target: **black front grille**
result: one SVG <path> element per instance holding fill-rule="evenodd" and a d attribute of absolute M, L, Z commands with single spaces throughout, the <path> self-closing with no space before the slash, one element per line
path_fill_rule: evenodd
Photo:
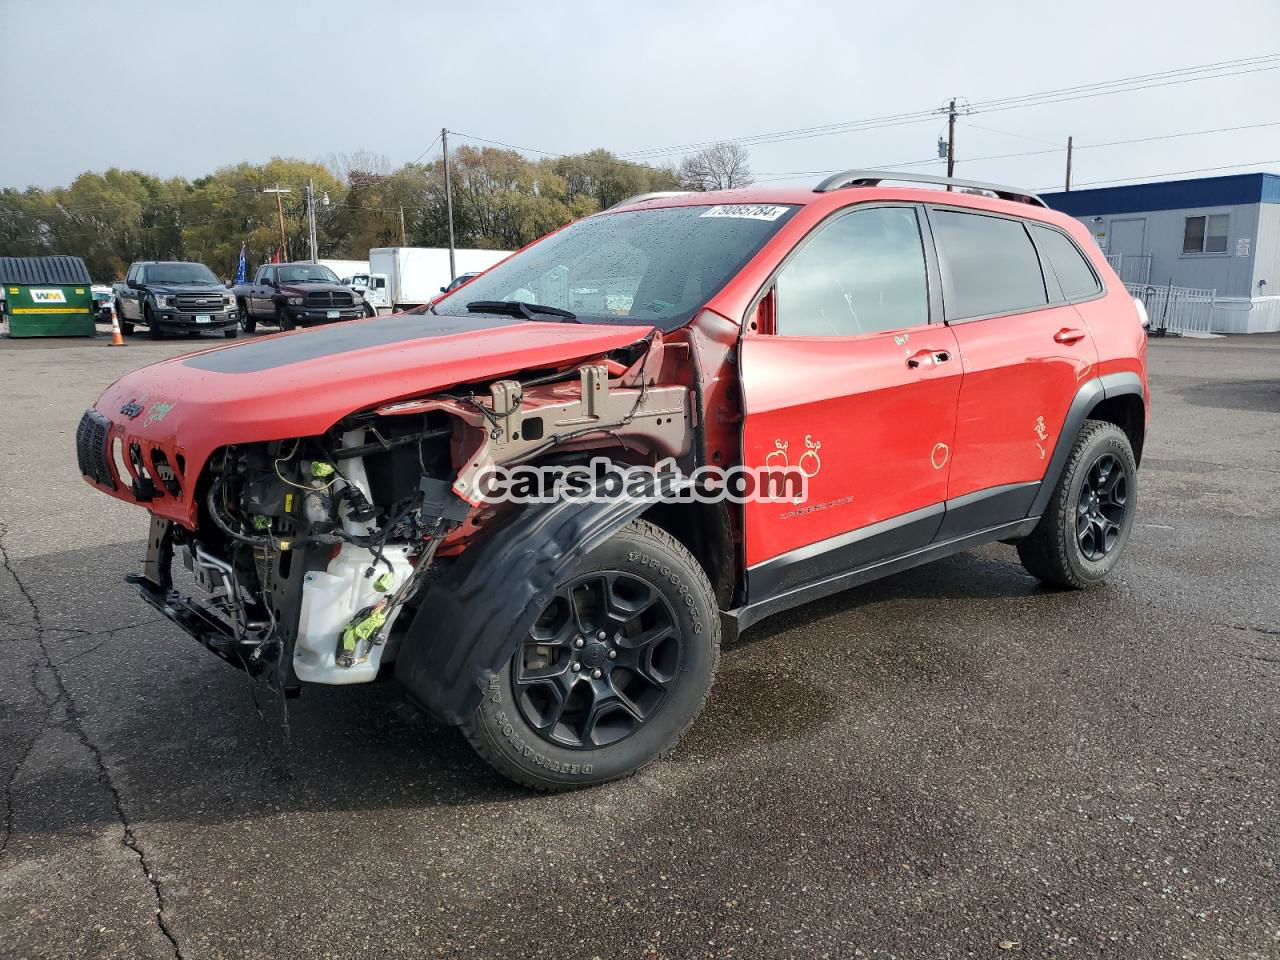
<path fill-rule="evenodd" d="M 354 303 L 351 293 L 341 292 L 308 292 L 305 299 L 305 305 L 309 307 L 349 307 Z"/>
<path fill-rule="evenodd" d="M 220 294 L 177 294 L 174 299 L 175 308 L 180 311 L 194 313 L 214 313 L 223 311 L 224 299 Z"/>
<path fill-rule="evenodd" d="M 114 490 L 116 486 L 108 464 L 107 443 L 109 434 L 110 420 L 91 409 L 83 415 L 77 430 L 76 439 L 77 458 L 81 473 L 94 482 Z"/>

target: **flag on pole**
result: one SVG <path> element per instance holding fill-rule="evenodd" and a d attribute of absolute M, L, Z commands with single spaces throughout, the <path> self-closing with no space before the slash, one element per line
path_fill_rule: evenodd
<path fill-rule="evenodd" d="M 247 273 L 246 250 L 245 245 L 243 242 L 239 255 L 238 264 L 234 280 L 235 284 L 243 284 L 247 282 Z"/>
<path fill-rule="evenodd" d="M 281 248 L 277 247 L 274 252 L 271 261 L 273 264 L 282 262 L 282 253 Z"/>

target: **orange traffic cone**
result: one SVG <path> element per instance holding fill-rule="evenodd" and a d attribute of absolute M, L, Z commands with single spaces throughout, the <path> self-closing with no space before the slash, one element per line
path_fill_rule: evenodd
<path fill-rule="evenodd" d="M 117 315 L 113 305 L 111 308 L 112 330 L 112 338 L 108 346 L 122 346 L 126 345 L 121 332 Z"/>

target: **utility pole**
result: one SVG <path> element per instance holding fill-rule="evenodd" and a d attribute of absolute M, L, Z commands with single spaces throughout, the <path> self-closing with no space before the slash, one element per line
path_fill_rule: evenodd
<path fill-rule="evenodd" d="M 317 237 L 314 204 L 314 179 L 311 178 L 306 189 L 306 196 L 309 226 L 308 237 L 309 235 L 310 257 L 312 263 L 317 263 Z"/>
<path fill-rule="evenodd" d="M 447 137 L 448 129 L 442 128 L 441 134 L 443 158 L 443 165 L 448 223 L 449 245 L 450 283 L 456 278 L 455 255 L 455 240 L 451 186 Z"/>
<path fill-rule="evenodd" d="M 1073 154 L 1073 137 L 1069 136 L 1067 142 L 1065 184 L 1065 192 L 1069 192 L 1071 188 L 1072 162 Z"/>
<path fill-rule="evenodd" d="M 947 177 L 951 178 L 954 172 L 955 158 L 955 133 L 957 112 L 956 111 L 956 101 L 953 97 L 949 102 L 948 109 L 947 167 Z M 948 192 L 952 188 L 948 186 Z"/>
<path fill-rule="evenodd" d="M 399 217 L 400 227 L 402 246 L 408 246 L 407 241 L 407 236 L 405 224 L 403 204 L 399 208 Z"/>
<path fill-rule="evenodd" d="M 291 189 L 285 188 L 281 188 L 278 184 L 277 188 L 264 188 L 262 193 L 272 193 L 276 195 L 277 204 L 281 237 L 281 252 L 282 256 L 285 261 L 289 259 L 288 255 L 287 240 L 285 224 L 282 201 L 282 194 L 292 193 Z"/>

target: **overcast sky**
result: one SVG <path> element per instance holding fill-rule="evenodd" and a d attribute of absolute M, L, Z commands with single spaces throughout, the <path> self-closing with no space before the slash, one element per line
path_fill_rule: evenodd
<path fill-rule="evenodd" d="M 0 0 L 0 186 L 61 186 L 85 170 L 136 168 L 159 175 L 195 177 L 220 166 L 278 155 L 309 159 L 360 149 L 384 154 L 394 167 L 421 155 L 442 128 L 552 152 L 575 152 L 602 146 L 620 153 L 925 110 L 954 95 L 976 102 L 1280 51 L 1280 0 L 1076 0 L 1054 3 L 972 0 L 961 4 L 796 0 L 709 2 L 478 2 L 198 0 Z M 1050 149 L 1076 137 L 1075 183 L 1244 164 L 1280 172 L 1280 69 L 1023 109 L 974 113 L 958 126 L 957 175 L 1047 189 L 1062 182 L 1062 153 L 1000 159 L 966 159 Z M 760 179 L 831 168 L 878 166 L 931 158 L 946 122 L 932 117 L 925 122 L 750 146 L 752 167 Z M 1091 149 L 1089 144 L 1266 123 L 1271 127 Z"/>

